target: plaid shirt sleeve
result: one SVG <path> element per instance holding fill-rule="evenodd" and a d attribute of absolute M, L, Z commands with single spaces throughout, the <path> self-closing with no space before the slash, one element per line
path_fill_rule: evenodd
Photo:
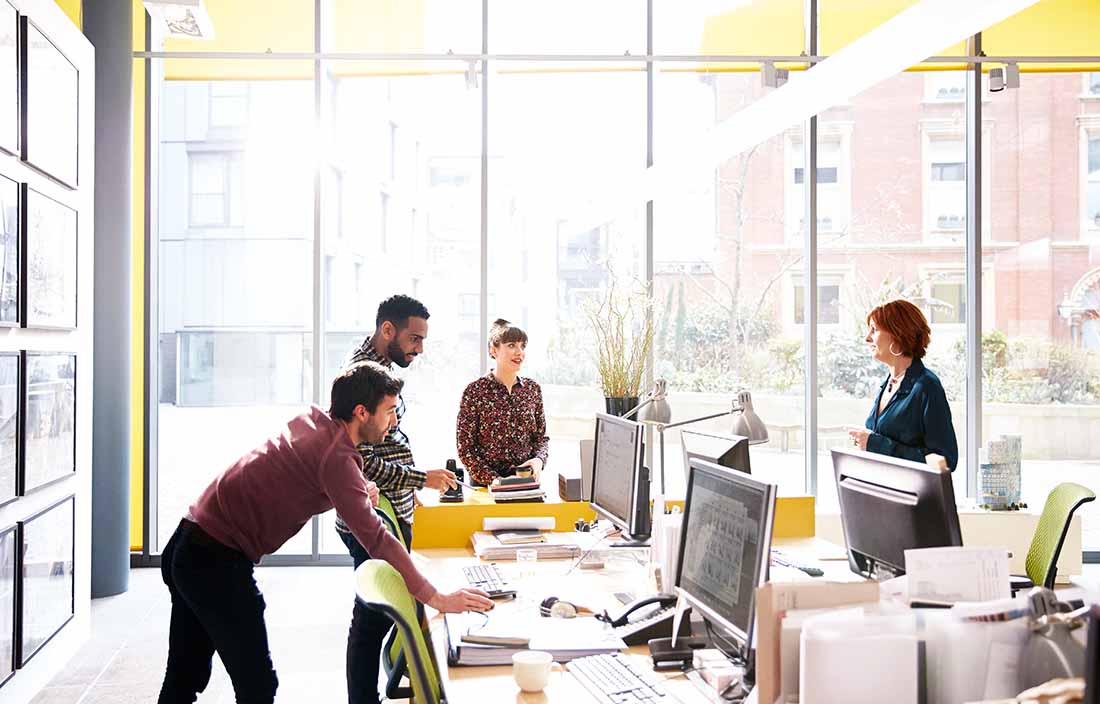
<path fill-rule="evenodd" d="M 426 473 L 414 467 L 413 456 L 409 447 L 393 438 L 392 432 L 381 443 L 373 444 L 362 443 L 357 447 L 364 462 L 363 472 L 366 478 L 376 483 L 381 490 L 421 489 L 426 481 Z"/>

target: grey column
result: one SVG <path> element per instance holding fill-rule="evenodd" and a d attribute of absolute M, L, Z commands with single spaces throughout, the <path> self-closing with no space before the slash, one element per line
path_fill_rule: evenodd
<path fill-rule="evenodd" d="M 83 0 L 83 31 L 95 48 L 95 164 L 94 349 L 91 596 L 97 598 L 118 594 L 128 590 L 130 551 L 129 519 L 130 507 L 130 453 L 132 180 L 132 0 Z"/>

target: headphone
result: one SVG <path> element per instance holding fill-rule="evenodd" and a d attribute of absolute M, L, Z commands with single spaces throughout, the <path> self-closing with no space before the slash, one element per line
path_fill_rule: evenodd
<path fill-rule="evenodd" d="M 539 609 L 540 615 L 544 617 L 565 618 L 575 618 L 579 616 L 597 615 L 591 609 L 568 602 L 562 600 L 557 597 L 551 596 L 543 600 L 540 604 Z"/>
<path fill-rule="evenodd" d="M 596 521 L 591 522 L 591 523 L 582 518 L 578 518 L 574 524 L 574 528 L 576 532 L 588 532 L 592 531 L 594 524 L 595 526 Z"/>

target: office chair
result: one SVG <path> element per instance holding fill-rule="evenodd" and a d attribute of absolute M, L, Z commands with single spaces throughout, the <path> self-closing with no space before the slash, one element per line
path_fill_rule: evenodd
<path fill-rule="evenodd" d="M 1041 585 L 1047 588 L 1053 588 L 1057 570 L 1057 562 L 1073 515 L 1077 508 L 1083 504 L 1095 500 L 1096 496 L 1092 490 L 1075 483 L 1061 483 L 1049 493 L 1037 526 L 1025 562 L 1026 576 L 1011 576 L 1011 588 L 1013 595 L 1019 590 Z"/>
<path fill-rule="evenodd" d="M 379 494 L 378 499 L 378 505 L 376 508 L 376 512 L 389 532 L 395 536 L 407 550 L 411 547 L 406 545 L 404 537 L 398 526 L 398 520 L 394 509 L 391 502 L 385 495 Z"/>
<path fill-rule="evenodd" d="M 394 567 L 382 560 L 368 560 L 356 570 L 356 595 L 359 602 L 390 617 L 393 621 L 401 643 L 412 645 L 402 648 L 397 660 L 404 660 L 411 685 L 412 693 L 416 702 L 430 704 L 445 704 L 446 700 L 436 661 L 429 645 L 430 639 L 422 620 L 422 609 L 408 591 L 403 579 Z"/>

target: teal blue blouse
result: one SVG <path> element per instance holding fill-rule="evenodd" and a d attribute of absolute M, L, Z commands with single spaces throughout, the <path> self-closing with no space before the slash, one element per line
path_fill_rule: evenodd
<path fill-rule="evenodd" d="M 958 459 L 958 445 L 952 424 L 951 413 L 942 384 L 936 375 L 925 367 L 919 359 L 914 359 L 907 371 L 899 387 L 880 415 L 878 410 L 889 379 L 884 380 L 866 422 L 866 429 L 873 431 L 866 442 L 869 451 L 923 463 L 927 454 L 938 454 L 943 456 L 952 472 L 956 468 Z"/>

